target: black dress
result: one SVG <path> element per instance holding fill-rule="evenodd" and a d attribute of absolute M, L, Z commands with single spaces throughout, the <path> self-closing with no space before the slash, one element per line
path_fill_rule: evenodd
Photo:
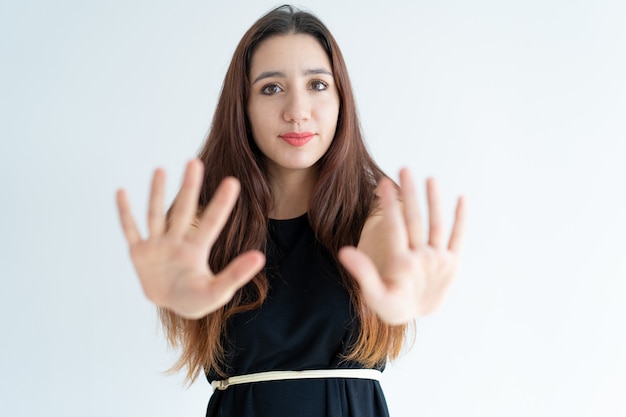
<path fill-rule="evenodd" d="M 226 333 L 227 373 L 232 376 L 268 371 L 346 368 L 363 368 L 360 364 L 343 359 L 355 337 L 358 328 L 352 304 L 332 257 L 317 241 L 309 224 L 307 215 L 288 220 L 270 220 L 266 272 L 270 285 L 267 299 L 260 309 L 235 315 L 229 322 Z M 224 390 L 215 390 L 209 402 L 206 417 L 226 416 L 242 417 L 388 417 L 388 411 L 384 396 L 378 381 L 365 379 L 327 378 L 257 382 L 231 386 Z M 223 379 L 212 373 L 208 373 L 209 381 Z"/>

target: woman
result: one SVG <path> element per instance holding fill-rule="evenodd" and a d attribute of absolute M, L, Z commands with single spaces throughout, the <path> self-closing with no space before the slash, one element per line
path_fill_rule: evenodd
<path fill-rule="evenodd" d="M 148 216 L 149 238 L 141 239 L 123 189 L 118 192 L 119 217 L 131 250 L 131 257 L 147 297 L 160 307 L 161 318 L 170 342 L 183 350 L 175 369 L 187 368 L 190 381 L 204 371 L 215 389 L 206 416 L 388 416 L 378 377 L 387 359 L 399 355 L 408 322 L 436 308 L 456 271 L 463 224 L 463 201 L 459 199 L 449 244 L 445 247 L 435 181 L 427 181 L 430 230 L 426 239 L 409 170 L 401 170 L 399 192 L 365 150 L 344 59 L 332 35 L 315 16 L 284 5 L 259 19 L 244 35 L 232 58 L 206 143 L 199 156 L 188 165 L 181 188 L 168 214 L 163 212 L 164 172 L 158 168 L 153 177 Z"/>

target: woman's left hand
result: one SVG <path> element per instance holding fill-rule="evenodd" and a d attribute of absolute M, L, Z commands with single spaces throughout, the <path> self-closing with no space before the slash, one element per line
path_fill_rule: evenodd
<path fill-rule="evenodd" d="M 358 282 L 366 304 L 383 320 L 391 324 L 402 324 L 422 315 L 430 314 L 438 307 L 458 270 L 460 261 L 460 251 L 465 219 L 465 205 L 463 197 L 459 197 L 454 222 L 448 244 L 445 244 L 439 193 L 434 179 L 427 179 L 427 190 L 429 217 L 429 229 L 427 235 L 419 211 L 416 192 L 409 170 L 405 168 L 400 171 L 400 200 L 392 181 L 387 178 L 380 180 L 378 190 L 380 207 L 365 223 L 357 248 L 351 247 L 342 248 L 339 253 L 339 260 Z"/>

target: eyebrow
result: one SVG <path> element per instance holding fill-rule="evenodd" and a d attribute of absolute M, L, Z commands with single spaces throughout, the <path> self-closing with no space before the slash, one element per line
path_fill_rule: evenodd
<path fill-rule="evenodd" d="M 279 78 L 286 78 L 286 73 L 279 71 L 265 71 L 253 80 L 252 85 L 263 79 L 276 77 Z M 332 72 L 324 68 L 315 68 L 311 69 L 304 70 L 304 76 L 320 74 L 324 74 L 332 76 Z"/>

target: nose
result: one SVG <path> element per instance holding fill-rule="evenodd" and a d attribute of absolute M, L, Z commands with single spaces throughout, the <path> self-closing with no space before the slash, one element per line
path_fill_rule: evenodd
<path fill-rule="evenodd" d="M 292 123 L 300 123 L 309 119 L 311 114 L 311 105 L 305 92 L 293 91 L 288 94 L 285 104 L 284 112 L 283 116 L 286 121 Z"/>

